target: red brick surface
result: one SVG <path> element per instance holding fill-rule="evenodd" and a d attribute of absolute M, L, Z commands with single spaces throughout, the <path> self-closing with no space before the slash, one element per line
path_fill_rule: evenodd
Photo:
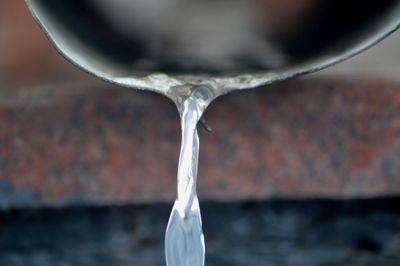
<path fill-rule="evenodd" d="M 201 149 L 198 186 L 201 199 L 235 200 L 276 197 L 362 197 L 400 194 L 400 83 L 375 80 L 333 80 L 296 80 L 256 90 L 235 93 L 221 98 L 209 108 L 205 116 L 213 132 L 200 131 Z M 158 95 L 119 88 L 84 88 L 77 86 L 0 90 L 0 203 L 3 207 L 32 205 L 101 204 L 139 202 L 170 201 L 175 197 L 176 173 L 180 138 L 178 116 L 172 103 Z"/>

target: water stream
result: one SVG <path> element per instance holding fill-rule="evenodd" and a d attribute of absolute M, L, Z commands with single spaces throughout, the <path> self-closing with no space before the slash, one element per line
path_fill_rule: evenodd
<path fill-rule="evenodd" d="M 177 105 L 181 120 L 182 137 L 177 178 L 177 198 L 172 209 L 166 232 L 165 241 L 165 251 L 167 266 L 204 266 L 205 247 L 199 203 L 196 191 L 198 163 L 199 155 L 199 139 L 197 129 L 197 125 L 204 111 L 207 107 L 216 97 L 211 88 L 206 86 L 183 86 L 170 89 L 170 94 Z"/>

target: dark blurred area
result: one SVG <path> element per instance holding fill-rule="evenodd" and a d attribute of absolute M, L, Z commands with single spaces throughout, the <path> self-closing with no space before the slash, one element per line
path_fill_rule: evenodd
<path fill-rule="evenodd" d="M 385 199 L 340 201 L 318 200 L 221 203 L 209 202 L 202 202 L 203 223 L 206 243 L 206 265 L 211 266 L 381 266 L 398 266 L 400 259 L 400 209 L 399 200 L 394 198 Z M 10 266 L 121 266 L 136 265 L 155 266 L 164 265 L 163 239 L 170 208 L 169 204 L 154 204 L 142 206 L 95 208 L 70 208 L 62 210 L 44 210 L 12 211 L 0 214 L 0 264 Z"/>

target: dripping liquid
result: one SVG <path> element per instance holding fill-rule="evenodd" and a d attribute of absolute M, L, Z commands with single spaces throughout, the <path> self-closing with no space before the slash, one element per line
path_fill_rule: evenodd
<path fill-rule="evenodd" d="M 205 247 L 199 203 L 196 191 L 197 176 L 199 153 L 199 139 L 197 129 L 197 124 L 206 108 L 215 97 L 212 90 L 208 87 L 204 86 L 198 86 L 196 87 L 188 87 L 174 88 L 171 93 L 172 99 L 174 99 L 180 113 L 181 121 L 182 138 L 178 168 L 177 181 L 177 198 L 172 209 L 166 232 L 165 241 L 165 251 L 167 266 L 204 266 Z"/>

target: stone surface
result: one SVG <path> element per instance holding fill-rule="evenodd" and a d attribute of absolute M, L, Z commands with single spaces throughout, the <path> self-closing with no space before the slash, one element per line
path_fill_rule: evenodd
<path fill-rule="evenodd" d="M 208 203 L 202 204 L 203 221 L 206 244 L 206 266 L 280 266 L 284 265 L 299 266 L 400 266 L 400 209 L 399 198 L 388 199 L 360 201 L 285 201 L 234 203 L 224 204 Z M 171 205 L 159 205 L 126 207 L 62 209 L 58 210 L 32 210 L 0 212 L 0 265 L 13 266 L 126 266 L 138 265 L 153 266 L 165 265 L 163 246 L 164 233 Z"/>
<path fill-rule="evenodd" d="M 295 80 L 252 91 L 234 93 L 217 100 L 207 111 L 205 117 L 213 132 L 200 131 L 201 147 L 198 187 L 200 199 L 230 200 L 259 199 L 274 197 L 364 197 L 400 194 L 400 84 L 388 81 L 347 79 L 321 79 L 317 80 Z M 94 88 L 70 85 L 12 90 L 0 89 L 0 204 L 3 208 L 46 205 L 117 204 L 165 201 L 172 202 L 176 194 L 176 173 L 180 138 L 178 116 L 172 102 L 158 95 L 119 88 Z"/>

